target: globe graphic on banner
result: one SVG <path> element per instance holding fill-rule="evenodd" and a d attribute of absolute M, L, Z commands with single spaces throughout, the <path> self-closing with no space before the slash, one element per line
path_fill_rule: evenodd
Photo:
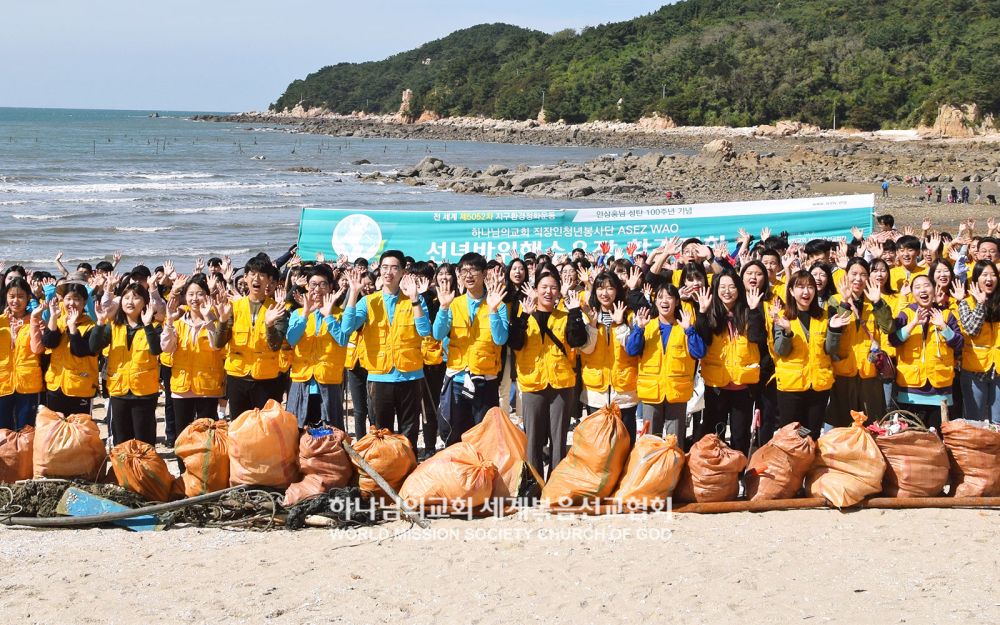
<path fill-rule="evenodd" d="M 382 235 L 381 230 L 377 222 L 369 216 L 362 214 L 352 214 L 340 220 L 333 231 L 332 240 L 332 248 L 339 255 L 343 254 L 352 260 L 359 258 L 369 259 L 375 256 L 378 252 L 382 242 Z"/>

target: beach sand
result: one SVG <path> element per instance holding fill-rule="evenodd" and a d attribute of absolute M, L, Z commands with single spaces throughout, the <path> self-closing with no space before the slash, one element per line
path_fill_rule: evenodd
<path fill-rule="evenodd" d="M 434 519 L 426 531 L 400 521 L 355 532 L 327 530 L 249 532 L 188 528 L 139 533 L 116 529 L 52 530 L 0 527 L 0 612 L 7 623 L 405 623 L 414 625 L 452 623 L 735 623 L 754 622 L 793 623 L 994 623 L 1000 620 L 1000 602 L 994 589 L 1000 564 L 1000 510 L 866 510 L 844 513 L 829 509 L 763 513 L 648 515 L 597 517 L 555 517 L 537 512 L 501 519 Z"/>

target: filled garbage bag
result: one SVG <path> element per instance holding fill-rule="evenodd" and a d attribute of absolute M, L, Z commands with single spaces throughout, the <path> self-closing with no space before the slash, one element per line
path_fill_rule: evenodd
<path fill-rule="evenodd" d="M 686 457 L 686 462 L 674 497 L 680 501 L 700 503 L 730 501 L 737 498 L 739 491 L 739 475 L 748 463 L 745 454 L 731 448 L 716 434 L 708 434 L 692 446 Z"/>
<path fill-rule="evenodd" d="M 755 451 L 748 464 L 745 481 L 747 498 L 756 501 L 794 498 L 802 486 L 806 475 L 814 462 L 816 451 L 816 444 L 806 430 L 802 433 L 802 426 L 796 421 L 777 430 L 770 441 Z"/>
<path fill-rule="evenodd" d="M 31 426 L 26 426 L 18 431 L 6 429 L 0 429 L 0 483 L 11 483 L 21 480 L 31 479 L 33 474 L 33 441 L 35 429 Z"/>
<path fill-rule="evenodd" d="M 202 418 L 194 421 L 185 428 L 176 439 L 174 453 L 183 464 L 184 470 L 181 477 L 186 497 L 191 497 L 224 489 L 229 486 L 230 461 L 229 456 L 229 425 L 227 421 Z"/>
<path fill-rule="evenodd" d="M 553 505 L 579 505 L 581 501 L 609 497 L 614 491 L 622 474 L 628 457 L 631 441 L 622 419 L 618 404 L 612 403 L 582 419 L 573 432 L 573 443 L 564 459 L 553 469 L 542 491 L 542 499 Z"/>
<path fill-rule="evenodd" d="M 542 479 L 527 460 L 527 438 L 524 432 L 511 422 L 510 418 L 497 406 L 487 412 L 482 422 L 462 434 L 462 441 L 469 443 L 485 458 L 493 463 L 497 469 L 498 475 L 493 484 L 492 498 L 507 498 L 514 497 L 529 500 L 537 498 L 541 489 Z"/>
<path fill-rule="evenodd" d="M 369 433 L 353 444 L 354 450 L 397 492 L 407 477 L 417 466 L 416 456 L 410 442 L 405 436 L 393 433 L 387 429 L 380 429 L 371 426 Z M 383 497 L 388 496 L 367 473 L 354 461 L 359 478 L 359 487 L 364 497 L 378 496 Z"/>
<path fill-rule="evenodd" d="M 263 409 L 246 411 L 229 425 L 230 485 L 254 485 L 286 488 L 298 478 L 298 429 L 296 416 L 285 410 L 274 400 L 268 400 Z"/>
<path fill-rule="evenodd" d="M 36 420 L 33 444 L 33 477 L 38 478 L 79 478 L 94 480 L 106 457 L 106 451 L 97 425 L 88 414 L 74 414 L 67 416 L 50 410 L 44 406 L 39 408 Z"/>
<path fill-rule="evenodd" d="M 463 513 L 480 508 L 490 498 L 497 469 L 492 462 L 486 459 L 468 442 L 458 442 L 446 448 L 418 466 L 406 479 L 399 492 L 400 496 L 413 508 L 445 513 Z"/>
<path fill-rule="evenodd" d="M 949 479 L 950 465 L 946 448 L 939 437 L 933 432 L 910 429 L 894 434 L 876 436 L 875 441 L 888 464 L 883 481 L 882 494 L 888 497 L 935 497 L 941 495 Z"/>
<path fill-rule="evenodd" d="M 322 494 L 333 488 L 345 487 L 352 480 L 354 468 L 350 458 L 341 443 L 346 440 L 349 444 L 350 439 L 345 432 L 336 428 L 306 428 L 299 440 L 299 467 L 304 479 L 290 485 L 286 491 L 283 506 L 289 507 L 308 497 Z"/>
<path fill-rule="evenodd" d="M 157 453 L 154 447 L 148 443 L 137 439 L 131 439 L 112 448 L 110 455 L 110 462 L 118 485 L 128 489 L 151 501 L 165 502 L 181 494 L 181 487 L 179 482 L 175 485 L 175 480 L 164 461 Z"/>
<path fill-rule="evenodd" d="M 656 507 L 672 495 L 681 475 L 685 459 L 684 452 L 678 445 L 676 436 L 668 435 L 664 438 L 647 434 L 638 438 L 628 458 L 621 481 L 613 498 L 625 505 L 641 508 Z"/>
<path fill-rule="evenodd" d="M 881 492 L 886 463 L 881 452 L 870 433 L 864 427 L 866 417 L 864 413 L 851 411 L 853 422 L 852 426 L 835 428 L 818 438 L 818 454 L 815 462 L 807 477 L 807 491 L 814 497 L 824 497 L 831 505 L 841 508 L 858 504 L 867 496 Z"/>
<path fill-rule="evenodd" d="M 945 445 L 951 460 L 950 482 L 952 495 L 959 497 L 977 497 L 1000 496 L 1000 432 L 993 431 L 986 422 L 967 421 L 963 419 L 957 419 L 943 424 L 941 429 Z"/>

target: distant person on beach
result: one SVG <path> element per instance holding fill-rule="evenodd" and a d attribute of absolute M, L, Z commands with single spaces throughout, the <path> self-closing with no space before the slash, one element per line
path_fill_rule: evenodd
<path fill-rule="evenodd" d="M 949 196 L 949 203 L 957 203 L 959 197 L 957 188 L 953 184 L 950 189 Z"/>
<path fill-rule="evenodd" d="M 885 197 L 889 197 L 889 185 L 890 187 L 888 180 L 884 180 L 881 185 L 882 191 L 882 196 Z"/>
<path fill-rule="evenodd" d="M 967 185 L 962 187 L 961 194 L 961 202 L 968 205 L 970 198 L 970 190 Z"/>
<path fill-rule="evenodd" d="M 939 185 L 938 185 L 935 190 L 936 194 L 936 199 L 937 203 L 941 203 L 942 199 L 942 195 L 943 191 L 941 186 Z"/>
<path fill-rule="evenodd" d="M 977 205 L 981 203 L 982 197 L 982 188 L 981 184 L 977 184 L 975 191 L 976 196 L 975 198 L 975 202 Z"/>

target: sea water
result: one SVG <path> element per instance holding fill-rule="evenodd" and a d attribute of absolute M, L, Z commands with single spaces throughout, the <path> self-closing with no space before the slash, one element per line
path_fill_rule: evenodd
<path fill-rule="evenodd" d="M 594 202 L 463 195 L 426 187 L 360 182 L 355 174 L 412 167 L 424 156 L 433 155 L 452 165 L 483 169 L 494 163 L 509 167 L 555 164 L 562 159 L 579 163 L 609 151 L 595 148 L 530 146 L 473 142 L 344 138 L 292 132 L 286 127 L 192 121 L 193 112 L 140 111 L 0 108 L 0 261 L 23 263 L 33 269 L 53 269 L 56 253 L 64 251 L 63 263 L 72 270 L 80 261 L 97 262 L 120 250 L 123 270 L 141 262 L 155 267 L 168 258 L 176 261 L 180 272 L 188 272 L 196 257 L 231 255 L 236 265 L 261 250 L 277 257 L 297 240 L 300 213 L 304 207 L 416 210 L 575 208 L 598 205 Z M 321 173 L 298 173 L 291 168 L 318 168 Z M 371 164 L 352 165 L 364 159 Z"/>

